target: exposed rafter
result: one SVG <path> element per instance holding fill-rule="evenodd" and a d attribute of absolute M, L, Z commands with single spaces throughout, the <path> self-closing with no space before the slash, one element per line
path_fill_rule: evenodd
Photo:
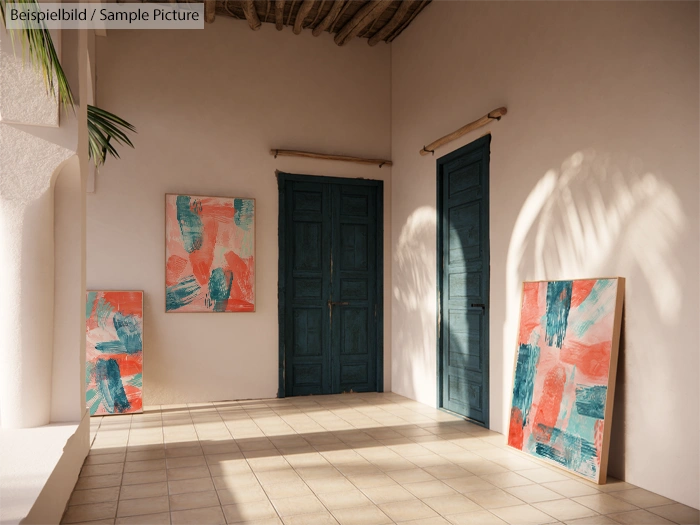
<path fill-rule="evenodd" d="M 389 43 L 393 41 L 412 21 L 425 6 L 431 0 L 422 0 L 418 6 L 409 17 L 406 18 L 400 26 L 399 29 L 394 32 L 386 41 Z"/>
<path fill-rule="evenodd" d="M 283 29 L 284 23 L 283 17 L 284 13 L 284 0 L 275 0 L 275 20 L 276 28 L 279 32 Z"/>
<path fill-rule="evenodd" d="M 256 10 L 253 0 L 243 0 L 241 4 L 244 14 L 249 26 L 253 30 L 257 30 L 261 28 L 261 23 Z"/>
<path fill-rule="evenodd" d="M 301 5 L 297 13 L 293 29 L 294 34 L 301 34 L 303 27 L 303 23 L 306 17 L 309 13 L 315 4 L 315 0 L 304 0 Z"/>
<path fill-rule="evenodd" d="M 380 41 L 383 40 L 391 34 L 399 25 L 403 20 L 412 4 L 415 3 L 411 0 L 403 0 L 399 6 L 399 7 L 390 20 L 371 37 L 369 38 L 368 43 L 371 47 L 375 45 Z"/>
<path fill-rule="evenodd" d="M 204 19 L 206 23 L 213 23 L 215 19 L 216 15 L 216 0 L 204 0 Z"/>
<path fill-rule="evenodd" d="M 343 7 L 344 1 L 342 0 L 336 0 L 331 2 L 331 9 L 321 22 L 314 28 L 312 32 L 313 36 L 318 36 L 324 31 L 328 28 L 338 15 Z"/>
<path fill-rule="evenodd" d="M 372 0 L 367 3 L 339 30 L 334 39 L 335 42 L 340 46 L 344 45 L 358 34 L 369 24 L 382 14 L 389 6 L 393 0 Z"/>

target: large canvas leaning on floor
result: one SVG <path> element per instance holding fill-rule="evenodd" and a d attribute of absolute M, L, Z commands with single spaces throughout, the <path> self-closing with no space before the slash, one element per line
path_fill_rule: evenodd
<path fill-rule="evenodd" d="M 539 459 L 545 460 L 597 483 L 605 483 L 619 341 L 624 282 L 621 278 L 564 281 L 524 282 L 523 288 L 508 440 L 509 445 Z"/>
<path fill-rule="evenodd" d="M 255 224 L 254 219 L 255 203 L 253 199 L 210 197 L 183 195 L 166 195 L 166 312 L 249 312 L 255 310 Z"/>
<path fill-rule="evenodd" d="M 126 414 L 142 412 L 143 332 L 143 293 L 139 291 L 89 291 L 87 295 L 86 313 L 86 402 L 90 415 Z"/>

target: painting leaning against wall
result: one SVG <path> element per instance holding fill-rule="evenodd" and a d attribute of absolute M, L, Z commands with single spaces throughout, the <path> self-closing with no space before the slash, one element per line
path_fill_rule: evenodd
<path fill-rule="evenodd" d="M 537 458 L 547 461 L 597 483 L 605 483 L 624 289 L 624 278 L 524 282 L 523 289 L 508 440 L 508 445 Z"/>
<path fill-rule="evenodd" d="M 86 308 L 86 402 L 90 415 L 102 415 L 136 413 L 142 412 L 143 334 L 143 291 L 88 291 L 87 295 Z"/>
<path fill-rule="evenodd" d="M 166 312 L 251 312 L 255 310 L 255 199 L 213 197 L 169 194 L 166 199 Z"/>

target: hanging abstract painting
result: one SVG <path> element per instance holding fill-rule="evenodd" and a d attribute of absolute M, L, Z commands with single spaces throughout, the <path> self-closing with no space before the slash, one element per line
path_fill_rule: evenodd
<path fill-rule="evenodd" d="M 86 397 L 87 407 L 91 415 L 125 414 L 142 412 L 143 330 L 143 291 L 89 291 L 87 295 L 86 316 Z"/>
<path fill-rule="evenodd" d="M 251 312 L 255 310 L 255 278 L 254 221 L 255 201 L 251 199 L 228 198 L 181 195 L 166 195 L 166 312 Z"/>
<path fill-rule="evenodd" d="M 624 278 L 610 278 L 566 281 L 524 282 L 523 288 L 508 441 L 509 446 L 568 470 L 597 483 L 605 483 L 624 290 Z"/>

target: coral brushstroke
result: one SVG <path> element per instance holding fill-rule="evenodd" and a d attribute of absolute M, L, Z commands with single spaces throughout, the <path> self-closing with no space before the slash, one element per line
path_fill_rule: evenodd
<path fill-rule="evenodd" d="M 254 215 L 255 201 L 251 199 L 208 197 L 185 195 L 166 195 L 166 312 L 238 312 L 255 311 L 255 232 Z"/>
<path fill-rule="evenodd" d="M 143 293 L 139 291 L 91 291 L 87 293 L 86 310 L 86 405 L 91 415 L 125 414 L 142 412 L 143 336 Z"/>
<path fill-rule="evenodd" d="M 605 420 L 606 406 L 610 401 L 608 389 L 614 379 L 615 370 L 611 370 L 614 332 L 618 291 L 619 279 L 590 279 L 572 281 L 524 282 L 518 338 L 518 347 L 508 439 L 508 445 L 533 456 L 553 463 L 594 481 L 601 480 L 601 457 L 603 453 L 605 429 L 610 422 Z"/>

